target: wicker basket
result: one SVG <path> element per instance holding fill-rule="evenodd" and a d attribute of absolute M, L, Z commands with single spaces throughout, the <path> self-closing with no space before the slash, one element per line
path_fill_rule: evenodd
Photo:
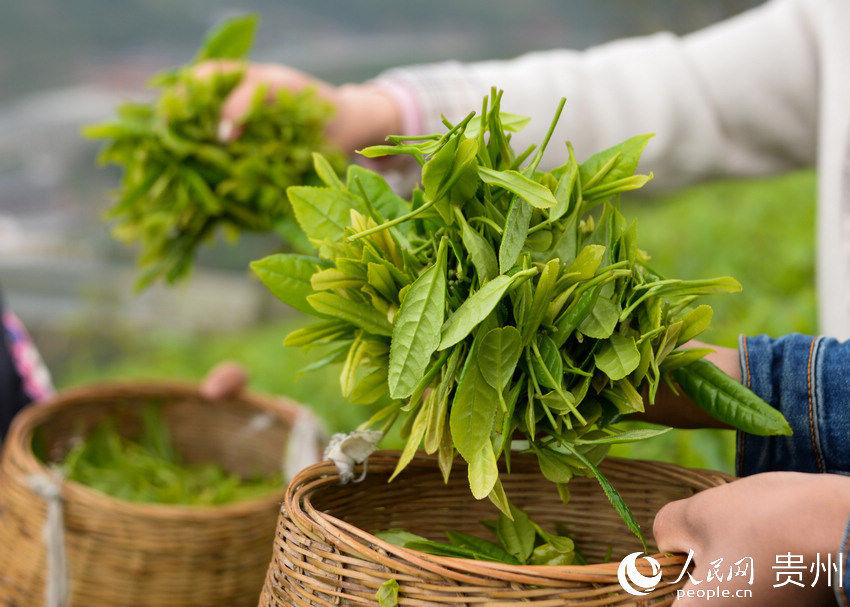
<path fill-rule="evenodd" d="M 626 594 L 617 581 L 618 560 L 642 547 L 617 515 L 594 479 L 576 478 L 570 484 L 572 498 L 568 506 L 562 505 L 552 485 L 541 476 L 534 457 L 513 457 L 512 473 L 502 478 L 513 504 L 527 511 L 532 519 L 551 530 L 558 521 L 566 524 L 584 555 L 593 563 L 603 563 L 610 549 L 609 563 L 566 567 L 518 566 L 429 555 L 390 545 L 369 532 L 397 527 L 439 541 L 445 541 L 444 530 L 451 529 L 487 538 L 489 534 L 478 521 L 498 515 L 488 500 L 473 501 L 466 483 L 466 470 L 457 464 L 448 485 L 444 485 L 434 457 L 417 456 L 397 479 L 386 485 L 399 457 L 396 452 L 378 452 L 369 459 L 367 478 L 359 485 L 339 486 L 335 467 L 329 460 L 303 470 L 290 484 L 280 516 L 274 551 L 260 603 L 261 607 L 376 605 L 375 592 L 383 582 L 394 577 L 400 585 L 400 606 L 475 605 L 558 607 L 565 605 L 669 605 L 681 584 L 667 584 L 678 576 L 686 560 L 680 555 L 654 555 L 662 566 L 665 582 L 644 598 Z M 668 502 L 728 481 L 729 477 L 720 473 L 686 469 L 670 464 L 609 458 L 600 467 L 621 493 L 647 535 L 657 510 Z M 650 549 L 656 549 L 649 536 Z"/>
<path fill-rule="evenodd" d="M 49 508 L 42 493 L 36 494 L 31 487 L 33 478 L 55 478 L 33 454 L 32 441 L 36 429 L 43 436 L 51 459 L 63 456 L 75 441 L 107 416 L 114 417 L 120 432 L 132 432 L 138 428 L 137 406 L 152 402 L 161 403 L 162 414 L 181 453 L 189 462 L 218 462 L 229 471 L 245 475 L 280 471 L 288 433 L 300 410 L 296 405 L 245 395 L 233 400 L 213 402 L 202 399 L 193 386 L 178 384 L 128 384 L 96 385 L 66 392 L 47 403 L 29 407 L 16 419 L 5 442 L 0 470 L 0 603 L 5 607 L 35 607 L 46 604 L 72 607 L 255 606 L 270 554 L 269 548 L 284 489 L 256 499 L 213 507 L 178 506 L 134 503 L 118 500 L 75 482 L 61 481 L 61 513 L 55 517 L 65 546 L 66 566 L 56 567 L 56 538 L 45 534 Z M 50 596 L 50 585 L 60 584 L 67 579 L 67 602 Z M 63 569 L 66 575 L 56 579 Z"/>

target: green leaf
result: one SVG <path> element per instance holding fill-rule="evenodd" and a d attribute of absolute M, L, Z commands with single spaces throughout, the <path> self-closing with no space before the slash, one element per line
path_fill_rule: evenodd
<path fill-rule="evenodd" d="M 496 392 L 482 377 L 476 360 L 478 355 L 478 345 L 474 344 L 473 348 L 466 360 L 450 410 L 449 424 L 454 447 L 467 462 L 471 462 L 490 440 L 499 406 Z"/>
<path fill-rule="evenodd" d="M 573 476 L 573 470 L 567 459 L 561 454 L 556 451 L 543 447 L 537 448 L 532 444 L 541 472 L 547 480 L 556 483 L 566 483 L 570 481 Z"/>
<path fill-rule="evenodd" d="M 671 371 L 678 368 L 687 366 L 703 358 L 709 354 L 716 352 L 714 349 L 705 347 L 695 347 L 691 348 L 681 348 L 673 352 L 664 358 L 660 368 L 666 371 Z"/>
<path fill-rule="evenodd" d="M 483 378 L 490 386 L 500 393 L 505 389 L 513 374 L 522 351 L 520 334 L 515 327 L 508 326 L 490 330 L 482 339 L 479 350 L 477 363 Z"/>
<path fill-rule="evenodd" d="M 338 190 L 344 190 L 345 187 L 334 169 L 325 156 L 317 152 L 312 153 L 314 169 L 318 177 L 327 187 Z"/>
<path fill-rule="evenodd" d="M 541 209 L 553 207 L 558 203 L 548 188 L 526 177 L 517 171 L 509 170 L 494 170 L 483 166 L 478 166 L 478 177 L 486 183 L 508 190 L 527 202 L 532 206 Z"/>
<path fill-rule="evenodd" d="M 449 539 L 452 545 L 471 550 L 482 556 L 486 556 L 488 560 L 507 564 L 520 565 L 519 561 L 502 547 L 496 543 L 456 531 L 447 530 L 446 535 Z"/>
<path fill-rule="evenodd" d="M 397 607 L 398 603 L 399 587 L 397 580 L 393 579 L 389 579 L 382 583 L 376 594 L 376 600 L 378 601 L 379 607 Z"/>
<path fill-rule="evenodd" d="M 562 446 L 587 467 L 597 479 L 605 494 L 628 527 L 642 543 L 645 551 L 646 549 L 646 543 L 641 531 L 638 523 L 628 506 L 618 492 L 591 461 L 568 443 L 562 442 Z"/>
<path fill-rule="evenodd" d="M 495 253 L 490 243 L 480 234 L 475 230 L 471 228 L 460 210 L 455 206 L 455 214 L 461 226 L 462 241 L 475 267 L 478 274 L 481 285 L 499 274 L 498 264 Z"/>
<path fill-rule="evenodd" d="M 498 478 L 499 473 L 495 455 L 491 442 L 488 439 L 468 463 L 468 478 L 472 494 L 475 499 L 483 499 L 487 497 L 493 489 Z"/>
<path fill-rule="evenodd" d="M 792 429 L 782 414 L 776 409 L 761 399 L 747 388 L 727 375 L 709 361 L 700 360 L 672 372 L 674 378 L 688 396 L 702 409 L 712 417 L 750 434 L 763 436 L 776 435 L 792 435 Z"/>
<path fill-rule="evenodd" d="M 212 59 L 240 59 L 246 56 L 251 48 L 259 18 L 255 13 L 228 19 L 209 33 L 195 58 L 196 62 Z"/>
<path fill-rule="evenodd" d="M 421 150 L 416 145 L 374 145 L 355 151 L 359 154 L 367 158 L 376 158 L 393 155 L 410 155 L 414 157 L 420 165 L 425 164 L 425 157 Z"/>
<path fill-rule="evenodd" d="M 350 212 L 352 208 L 362 210 L 362 204 L 359 198 L 347 192 L 329 188 L 322 188 L 307 186 L 292 186 L 287 189 L 287 194 L 300 227 L 309 238 L 320 241 L 327 239 L 336 241 L 342 239 L 346 228 L 349 224 Z"/>
<path fill-rule="evenodd" d="M 438 201 L 445 197 L 449 190 L 456 185 L 460 189 L 462 198 L 472 196 L 477 186 L 477 179 L 475 179 L 476 157 L 478 147 L 475 139 L 457 136 L 448 142 L 429 159 L 424 165 L 421 178 L 426 196 L 429 200 Z"/>
<path fill-rule="evenodd" d="M 389 530 L 379 531 L 373 534 L 378 538 L 386 542 L 399 547 L 404 547 L 406 543 L 414 541 L 427 541 L 427 538 L 399 529 L 393 529 Z"/>
<path fill-rule="evenodd" d="M 595 339 L 604 339 L 611 336 L 618 323 L 620 312 L 619 307 L 609 299 L 600 296 L 590 312 L 579 325 L 578 329 L 582 334 Z"/>
<path fill-rule="evenodd" d="M 595 365 L 613 380 L 622 379 L 637 368 L 640 362 L 640 354 L 637 348 L 634 338 L 615 334 L 610 337 L 594 354 Z"/>
<path fill-rule="evenodd" d="M 459 342 L 469 335 L 475 327 L 489 315 L 510 288 L 537 271 L 533 269 L 517 273 L 512 276 L 501 275 L 487 283 L 463 302 L 459 308 L 451 315 L 442 327 L 442 337 L 438 349 L 443 350 Z"/>
<path fill-rule="evenodd" d="M 580 180 L 585 191 L 601 184 L 608 183 L 632 176 L 636 171 L 642 151 L 654 134 L 634 136 L 619 144 L 591 156 L 580 165 Z"/>
<path fill-rule="evenodd" d="M 530 121 L 529 117 L 508 113 L 500 112 L 499 117 L 502 129 L 509 132 L 520 132 Z M 466 137 L 476 138 L 481 131 L 481 123 L 479 119 L 473 119 L 468 124 L 465 130 Z"/>
<path fill-rule="evenodd" d="M 386 395 L 387 391 L 387 369 L 383 365 L 373 370 L 356 383 L 349 395 L 349 400 L 354 404 L 370 405 Z"/>
<path fill-rule="evenodd" d="M 396 468 L 388 480 L 389 483 L 399 474 L 400 474 L 413 458 L 424 437 L 430 410 L 434 405 L 433 399 L 427 399 L 420 407 L 416 415 L 406 444 L 399 458 Z"/>
<path fill-rule="evenodd" d="M 682 344 L 696 337 L 709 328 L 713 315 L 713 311 L 711 307 L 703 304 L 690 311 L 682 317 L 683 327 L 677 340 L 677 344 Z"/>
<path fill-rule="evenodd" d="M 251 263 L 251 268 L 258 277 L 274 296 L 293 308 L 307 314 L 315 314 L 314 310 L 307 301 L 307 297 L 314 293 L 311 283 L 311 276 L 320 270 L 330 267 L 330 262 L 319 258 L 293 254 L 276 254 Z"/>
<path fill-rule="evenodd" d="M 497 523 L 497 535 L 501 543 L 508 552 L 514 556 L 523 564 L 527 561 L 533 550 L 536 533 L 531 520 L 525 512 L 511 505 L 513 520 L 501 513 Z"/>
<path fill-rule="evenodd" d="M 446 290 L 446 246 L 441 245 L 436 263 L 423 272 L 409 288 L 394 320 L 389 360 L 388 383 L 391 397 L 397 399 L 408 397 L 422 378 L 432 355 L 440 344 L 440 336 L 444 317 Z"/>
<path fill-rule="evenodd" d="M 562 378 L 564 373 L 563 359 L 556 345 L 552 339 L 546 335 L 542 334 L 538 336 L 537 345 L 540 357 L 539 361 L 536 356 L 532 359 L 533 363 L 532 366 L 536 378 L 540 385 L 553 389 L 560 390 Z"/>
<path fill-rule="evenodd" d="M 380 174 L 355 164 L 350 164 L 347 170 L 346 187 L 350 192 L 359 195 L 360 191 L 356 181 L 359 180 L 374 207 L 388 220 L 394 219 L 408 213 L 411 209 L 409 204 L 395 193 Z"/>
<path fill-rule="evenodd" d="M 331 292 L 320 292 L 307 297 L 308 304 L 320 314 L 340 319 L 360 327 L 369 333 L 387 336 L 392 335 L 392 327 L 386 316 L 382 314 L 372 307 L 343 297 Z"/>
<path fill-rule="evenodd" d="M 653 438 L 669 432 L 673 428 L 663 428 L 659 429 L 637 429 L 624 431 L 614 435 L 591 439 L 582 439 L 584 438 L 575 439 L 575 444 L 580 445 L 615 444 L 620 444 L 641 441 Z"/>
<path fill-rule="evenodd" d="M 591 244 L 583 247 L 572 263 L 565 272 L 569 274 L 577 273 L 575 281 L 585 281 L 593 277 L 603 258 L 606 251 L 606 247 L 602 245 Z"/>
<path fill-rule="evenodd" d="M 507 273 L 515 264 L 524 246 L 529 228 L 532 212 L 532 207 L 523 199 L 516 197 L 511 202 L 505 224 L 499 250 L 499 270 L 501 274 Z"/>
<path fill-rule="evenodd" d="M 347 323 L 336 320 L 321 321 L 323 322 L 314 323 L 293 331 L 284 339 L 284 345 L 293 347 L 304 346 L 317 342 L 327 342 L 353 332 L 353 328 Z M 315 314 L 315 311 L 311 311 L 310 314 Z M 346 351 L 349 348 L 345 346 Z"/>

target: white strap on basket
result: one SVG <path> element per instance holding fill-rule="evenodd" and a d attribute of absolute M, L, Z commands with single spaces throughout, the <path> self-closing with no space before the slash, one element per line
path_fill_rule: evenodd
<path fill-rule="evenodd" d="M 333 461 L 339 471 L 340 483 L 344 485 L 352 481 L 356 483 L 362 482 L 366 478 L 368 457 L 376 450 L 378 444 L 383 437 L 383 433 L 378 431 L 360 430 L 347 434 L 339 433 L 332 436 L 325 452 L 325 458 Z M 356 480 L 354 476 L 354 466 L 362 463 L 364 466 L 361 475 Z"/>
<path fill-rule="evenodd" d="M 321 421 L 312 411 L 303 408 L 299 410 L 290 430 L 283 465 L 284 479 L 288 482 L 300 471 L 318 462 L 323 446 L 327 441 L 327 433 Z"/>
<path fill-rule="evenodd" d="M 67 564 L 64 533 L 63 504 L 61 492 L 62 478 L 57 473 L 32 475 L 27 479 L 30 489 L 46 501 L 46 518 L 43 529 L 43 535 L 46 551 L 46 560 L 47 578 L 45 592 L 45 607 L 66 607 L 68 603 L 68 587 Z"/>

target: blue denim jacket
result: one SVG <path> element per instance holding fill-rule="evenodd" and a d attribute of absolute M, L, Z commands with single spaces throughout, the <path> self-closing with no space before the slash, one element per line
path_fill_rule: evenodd
<path fill-rule="evenodd" d="M 844 343 L 832 338 L 792 334 L 776 339 L 767 336 L 741 337 L 739 341 L 740 360 L 743 383 L 763 399 L 783 412 L 793 430 L 793 435 L 762 437 L 739 432 L 737 439 L 736 467 L 738 476 L 781 470 L 814 473 L 850 474 L 850 341 Z M 846 561 L 850 528 L 849 522 L 844 538 L 836 538 L 845 557 L 843 588 L 834 587 L 838 603 L 847 607 L 850 576 Z"/>

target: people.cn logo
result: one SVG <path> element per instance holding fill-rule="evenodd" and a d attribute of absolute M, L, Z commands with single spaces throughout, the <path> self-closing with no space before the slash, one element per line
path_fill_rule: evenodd
<path fill-rule="evenodd" d="M 655 559 L 649 556 L 644 556 L 643 559 L 649 563 L 652 573 L 650 577 L 645 576 L 638 571 L 636 563 L 638 558 L 644 553 L 640 552 L 634 552 L 625 557 L 620 563 L 618 569 L 618 580 L 623 589 L 630 594 L 637 596 L 643 596 L 648 594 L 661 580 L 662 576 L 660 563 Z"/>

